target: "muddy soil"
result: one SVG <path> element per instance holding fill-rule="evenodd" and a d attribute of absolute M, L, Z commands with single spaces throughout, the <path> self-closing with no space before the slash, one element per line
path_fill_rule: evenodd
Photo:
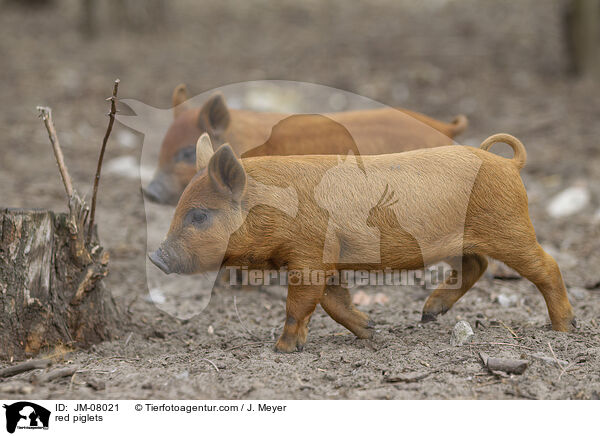
<path fill-rule="evenodd" d="M 311 322 L 308 342 L 303 353 L 277 354 L 271 350 L 285 318 L 285 290 L 280 287 L 247 291 L 215 289 L 205 310 L 185 322 L 158 309 L 146 295 L 146 218 L 138 176 L 119 171 L 104 173 L 98 205 L 100 238 L 111 254 L 110 274 L 105 281 L 124 313 L 123 329 L 115 340 L 72 353 L 66 358 L 82 368 L 75 377 L 36 387 L 27 373 L 0 382 L 0 396 L 19 398 L 396 399 L 512 399 L 600 399 L 600 195 L 600 91 L 596 81 L 571 75 L 563 25 L 564 2 L 445 1 L 309 2 L 209 2 L 171 1 L 165 26 L 137 31 L 116 28 L 102 10 L 98 38 L 89 41 L 79 33 L 77 2 L 56 0 L 53 6 L 35 11 L 4 2 L 0 16 L 0 206 L 48 208 L 63 211 L 67 205 L 45 131 L 34 107 L 50 104 L 74 183 L 80 192 L 89 193 L 101 139 L 106 125 L 107 98 L 114 78 L 121 78 L 121 95 L 167 109 L 173 87 L 185 81 L 193 94 L 247 80 L 280 79 L 318 83 L 361 94 L 390 105 L 405 106 L 449 121 L 457 112 L 468 115 L 471 126 L 458 142 L 476 146 L 490 134 L 506 131 L 519 137 L 527 146 L 528 162 L 522 174 L 530 196 L 530 211 L 540 242 L 559 262 L 581 327 L 571 334 L 551 331 L 543 298 L 527 279 L 498 279 L 491 270 L 454 308 L 436 322 L 420 325 L 420 311 L 429 291 L 416 287 L 362 288 L 367 294 L 386 293 L 390 302 L 360 307 L 376 321 L 376 338 L 360 341 L 318 309 Z M 572 185 L 582 186 L 591 194 L 588 203 L 574 215 L 561 218 L 550 217 L 547 208 L 554 196 Z M 107 150 L 106 162 L 128 156 L 139 162 L 144 137 L 118 125 Z M 523 375 L 492 375 L 480 364 L 480 350 L 492 356 L 526 359 L 531 363 Z M 476 332 L 472 344 L 451 347 L 450 334 L 457 320 L 467 320 Z M 407 382 L 388 382 L 389 377 L 412 373 Z"/>

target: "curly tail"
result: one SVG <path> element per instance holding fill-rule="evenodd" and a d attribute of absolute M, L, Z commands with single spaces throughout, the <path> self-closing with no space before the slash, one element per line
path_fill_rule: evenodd
<path fill-rule="evenodd" d="M 525 166 L 527 154 L 523 144 L 518 139 L 511 135 L 503 133 L 499 133 L 491 136 L 484 140 L 480 146 L 480 149 L 487 151 L 496 143 L 506 143 L 512 148 L 514 152 L 513 160 L 518 169 L 522 169 Z"/>

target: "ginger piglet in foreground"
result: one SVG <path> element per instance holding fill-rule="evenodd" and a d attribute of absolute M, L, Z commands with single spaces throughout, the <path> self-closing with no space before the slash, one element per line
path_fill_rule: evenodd
<path fill-rule="evenodd" d="M 381 270 L 385 268 L 411 271 L 443 260 L 450 264 L 454 271 L 428 298 L 423 308 L 422 321 L 431 320 L 450 309 L 485 272 L 488 256 L 501 261 L 535 284 L 544 297 L 554 330 L 568 331 L 576 324 L 557 263 L 538 243 L 528 212 L 527 195 L 519 174 L 526 161 L 526 152 L 520 141 L 505 133 L 487 138 L 479 148 L 450 146 L 377 156 L 361 156 L 360 165 L 354 156 L 275 156 L 238 159 L 227 144 L 213 153 L 209 138 L 203 135 L 197 143 L 198 173 L 186 188 L 177 205 L 167 237 L 156 251 L 150 254 L 150 260 L 165 273 L 195 274 L 228 266 L 245 266 L 258 269 L 288 267 L 289 280 L 284 329 L 275 349 L 284 353 L 302 349 L 306 341 L 310 317 L 318 304 L 336 321 L 361 338 L 372 337 L 372 325 L 367 316 L 355 308 L 343 283 L 331 284 L 296 276 L 298 271 L 330 273 L 341 270 Z M 514 158 L 507 159 L 486 151 L 497 142 L 507 143 L 514 151 Z"/>

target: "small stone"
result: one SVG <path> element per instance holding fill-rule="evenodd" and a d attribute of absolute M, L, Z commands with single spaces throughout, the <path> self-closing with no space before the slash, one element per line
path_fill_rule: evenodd
<path fill-rule="evenodd" d="M 518 296 L 514 294 L 510 295 L 505 294 L 501 294 L 497 296 L 497 300 L 500 305 L 505 308 L 513 307 L 517 305 L 518 300 Z"/>
<path fill-rule="evenodd" d="M 214 335 L 214 327 L 211 325 L 210 324 L 207 330 L 208 334 L 210 335 Z"/>
<path fill-rule="evenodd" d="M 474 336 L 474 333 L 469 323 L 461 319 L 454 327 L 452 332 L 451 341 L 451 345 L 456 346 L 460 346 L 466 343 L 471 341 Z"/>
<path fill-rule="evenodd" d="M 559 218 L 569 216 L 575 214 L 585 208 L 588 204 L 590 200 L 590 193 L 587 187 L 582 184 L 578 184 L 564 190 L 553 198 L 547 208 L 547 212 L 554 218 Z"/>
<path fill-rule="evenodd" d="M 381 305 L 386 305 L 389 301 L 389 297 L 385 294 L 380 292 L 376 294 L 373 300 L 374 303 Z"/>
<path fill-rule="evenodd" d="M 87 385 L 93 389 L 93 390 L 98 391 L 104 390 L 106 386 L 104 381 L 95 379 L 92 378 L 87 381 Z"/>
<path fill-rule="evenodd" d="M 361 290 L 361 291 L 356 292 L 353 296 L 352 301 L 355 305 L 362 306 L 367 306 L 371 304 L 373 300 L 373 297 L 368 295 L 368 294 Z"/>

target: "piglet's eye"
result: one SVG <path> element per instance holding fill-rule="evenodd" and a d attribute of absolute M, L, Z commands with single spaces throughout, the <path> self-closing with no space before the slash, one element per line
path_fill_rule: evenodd
<path fill-rule="evenodd" d="M 199 224 L 204 222 L 207 218 L 207 214 L 205 212 L 199 211 L 195 211 L 192 217 L 192 221 Z"/>
<path fill-rule="evenodd" d="M 184 148 L 180 149 L 176 154 L 174 158 L 175 162 L 195 163 L 196 157 L 196 145 L 189 145 Z"/>
<path fill-rule="evenodd" d="M 192 225 L 198 227 L 205 225 L 209 219 L 209 211 L 202 209 L 191 209 L 187 214 L 185 218 L 185 225 Z"/>

